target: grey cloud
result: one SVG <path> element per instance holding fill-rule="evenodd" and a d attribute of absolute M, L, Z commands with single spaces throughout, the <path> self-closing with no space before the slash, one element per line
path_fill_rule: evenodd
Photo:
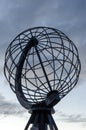
<path fill-rule="evenodd" d="M 78 49 L 79 51 L 80 58 L 81 62 L 81 71 L 80 78 L 82 82 L 81 83 L 84 81 L 82 80 L 86 81 L 86 43 L 85 43 L 81 45 L 80 45 Z"/>
<path fill-rule="evenodd" d="M 9 1 L 3 0 L 3 1 L 1 0 L 1 7 L 0 5 L 1 10 L 0 23 L 0 42 L 1 40 L 0 45 L 2 49 L 3 47 L 4 51 L 6 47 L 7 49 L 7 46 L 16 35 L 20 32 L 28 28 L 33 26 L 33 24 L 37 21 L 35 20 L 39 19 L 39 15 L 38 18 L 36 12 L 39 11 L 40 11 L 41 5 L 42 7 L 45 2 L 43 1 L 38 0 L 33 2 L 30 0 L 22 1 L 18 0 L 20 1 L 14 0 L 16 1 L 7 0 Z"/>
<path fill-rule="evenodd" d="M 86 1 L 84 0 L 83 1 L 79 0 L 71 1 L 67 0 L 64 2 L 61 1 L 59 7 L 60 11 L 59 12 L 60 21 L 58 22 L 62 21 L 61 24 L 65 32 L 66 31 L 72 38 L 73 40 L 74 38 L 75 43 L 80 45 L 81 44 L 83 43 L 83 40 L 86 41 L 86 36 L 85 38 L 86 30 L 86 20 L 85 16 L 86 8 Z"/>
<path fill-rule="evenodd" d="M 86 1 L 85 0 L 81 1 L 81 0 L 72 1 L 66 0 L 64 2 L 61 0 L 56 1 L 58 0 L 51 1 L 53 0 L 46 1 L 42 1 L 38 0 L 33 2 L 32 0 L 27 1 L 29 0 L 23 1 L 18 0 L 13 1 L 9 0 L 8 1 L 7 3 L 6 0 L 4 0 L 3 2 L 2 0 L 3 6 L 2 10 L 3 14 L 2 17 L 0 21 L 0 30 L 1 38 L 4 44 L 8 44 L 5 42 L 10 40 L 9 37 L 11 38 L 13 37 L 23 30 L 30 27 L 34 26 L 43 25 L 48 26 L 52 26 L 61 29 L 68 34 L 70 34 L 76 42 L 76 39 L 82 39 L 82 37 L 85 39 L 86 22 L 85 16 L 86 4 L 85 5 Z M 6 8 L 3 7 L 7 6 L 6 7 Z"/>
<path fill-rule="evenodd" d="M 58 112 L 59 114 L 59 120 L 64 122 L 75 123 L 86 123 L 86 115 L 82 114 L 66 114 L 62 112 Z"/>
<path fill-rule="evenodd" d="M 22 108 L 19 104 L 15 103 L 11 102 L 13 101 L 9 102 L 11 101 L 6 101 L 4 97 L 0 94 L 0 117 L 1 115 L 5 116 L 14 115 L 19 116 L 23 115 L 22 116 L 26 113 L 25 109 Z"/>
<path fill-rule="evenodd" d="M 86 117 L 84 117 L 81 115 L 68 115 L 68 117 L 67 115 L 65 119 L 63 119 L 63 121 L 68 122 L 69 122 L 72 123 L 70 122 L 75 123 L 80 123 L 78 122 L 82 123 L 86 123 Z"/>

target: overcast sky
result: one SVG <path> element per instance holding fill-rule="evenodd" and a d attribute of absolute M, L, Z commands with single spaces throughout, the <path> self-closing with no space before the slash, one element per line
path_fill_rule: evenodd
<path fill-rule="evenodd" d="M 56 113 L 54 116 L 54 118 L 59 128 L 59 130 L 77 130 L 75 129 L 82 130 L 86 130 L 86 0 L 0 0 L 0 129 L 4 130 L 8 129 L 19 130 L 19 129 L 23 130 L 26 122 L 27 122 L 29 116 L 27 110 L 26 110 L 18 103 L 15 95 L 11 90 L 5 78 L 3 73 L 4 59 L 5 52 L 7 47 L 17 34 L 29 28 L 37 26 L 47 26 L 51 27 L 56 28 L 62 31 L 74 42 L 77 47 L 78 48 L 81 62 L 82 68 L 80 76 L 79 81 L 75 88 L 55 107 Z"/>

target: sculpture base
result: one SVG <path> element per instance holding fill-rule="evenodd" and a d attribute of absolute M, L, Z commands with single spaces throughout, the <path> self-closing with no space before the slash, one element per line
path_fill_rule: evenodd
<path fill-rule="evenodd" d="M 34 110 L 33 109 L 32 114 L 24 130 L 29 130 L 27 129 L 34 130 L 58 130 L 58 129 L 52 116 L 51 111 L 52 110 Z M 32 126 L 30 129 L 29 127 L 31 123 L 32 125 Z"/>

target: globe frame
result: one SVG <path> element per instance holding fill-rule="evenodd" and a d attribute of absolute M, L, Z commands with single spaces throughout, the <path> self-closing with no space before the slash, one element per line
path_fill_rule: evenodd
<path fill-rule="evenodd" d="M 52 104 L 51 106 L 53 106 L 57 103 L 72 90 L 77 83 L 78 81 L 81 68 L 81 65 L 77 48 L 73 42 L 62 32 L 59 30 L 49 27 L 43 27 L 39 26 L 41 27 L 36 27 L 28 29 L 24 31 L 15 37 L 15 39 L 11 42 L 6 51 L 5 58 L 4 72 L 7 79 L 13 92 L 15 92 L 18 99 L 22 106 L 28 109 L 34 108 L 37 105 L 41 104 L 40 107 L 47 106 L 49 107 L 49 104 Z M 34 76 L 28 78 L 29 75 L 27 73 L 31 74 Z M 51 97 L 53 97 L 53 104 L 50 101 Z M 32 57 L 32 59 L 28 60 L 30 59 L 27 57 Z M 41 76 L 40 71 L 41 69 L 42 74 Z M 32 86 L 34 89 L 30 90 Z M 36 61 L 36 58 L 38 58 L 38 61 Z M 38 74 L 37 70 L 38 71 L 40 72 Z M 48 69 L 50 69 L 50 73 L 49 71 Z M 29 88 L 29 84 L 30 82 L 30 86 Z"/>

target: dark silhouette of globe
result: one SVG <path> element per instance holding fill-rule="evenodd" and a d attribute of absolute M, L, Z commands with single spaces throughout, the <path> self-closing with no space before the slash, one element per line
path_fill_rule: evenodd
<path fill-rule="evenodd" d="M 72 41 L 62 32 L 59 30 L 51 28 L 45 27 L 35 27 L 37 28 L 32 28 L 25 31 L 21 33 L 13 40 L 9 46 L 6 51 L 5 60 L 5 65 L 4 72 L 5 70 L 5 75 L 13 91 L 16 93 L 15 80 L 16 73 L 19 62 L 21 55 L 26 56 L 22 67 L 21 76 L 21 84 L 20 86 L 25 99 L 30 105 L 33 105 L 41 102 L 44 101 L 48 94 L 52 91 L 58 91 L 58 94 L 61 100 L 70 90 L 72 90 L 76 84 L 78 80 L 81 66 L 80 64 L 79 55 L 76 47 Z M 24 50 L 27 45 L 27 43 L 29 47 L 30 42 L 33 38 L 38 41 L 37 45 L 33 45 L 28 51 L 26 55 L 24 54 Z"/>

